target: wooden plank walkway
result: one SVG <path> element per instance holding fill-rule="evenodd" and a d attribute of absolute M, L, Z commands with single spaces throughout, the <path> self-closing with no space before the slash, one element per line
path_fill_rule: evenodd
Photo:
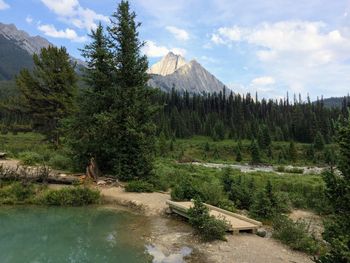
<path fill-rule="evenodd" d="M 252 219 L 235 213 L 230 212 L 208 204 L 204 204 L 209 208 L 209 214 L 219 219 L 223 219 L 227 221 L 229 226 L 227 230 L 234 233 L 238 233 L 242 231 L 255 233 L 262 224 L 261 222 Z M 176 202 L 169 200 L 166 201 L 171 211 L 180 215 L 184 217 L 188 218 L 187 212 L 189 208 L 193 206 L 193 202 Z"/>

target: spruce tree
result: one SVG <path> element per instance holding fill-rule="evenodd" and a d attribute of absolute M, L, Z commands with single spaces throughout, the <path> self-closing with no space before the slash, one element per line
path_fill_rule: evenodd
<path fill-rule="evenodd" d="M 86 61 L 86 68 L 83 72 L 83 78 L 88 86 L 82 90 L 78 100 L 78 107 L 79 109 L 73 117 L 66 121 L 65 125 L 67 136 L 67 140 L 73 154 L 74 161 L 79 169 L 84 169 L 91 157 L 95 158 L 98 165 L 102 172 L 111 173 L 113 168 L 115 152 L 118 151 L 116 144 L 117 124 L 113 119 L 112 108 L 116 99 L 116 87 L 113 81 L 114 64 L 112 59 L 113 55 L 109 48 L 109 42 L 105 34 L 101 23 L 96 30 L 92 30 L 89 36 L 92 41 L 81 50 L 82 54 Z"/>
<path fill-rule="evenodd" d="M 298 156 L 298 154 L 294 141 L 291 141 L 289 145 L 289 158 L 294 164 L 297 160 Z"/>
<path fill-rule="evenodd" d="M 314 148 L 317 150 L 322 151 L 324 149 L 325 143 L 324 138 L 320 131 L 318 131 L 315 137 L 314 144 Z"/>
<path fill-rule="evenodd" d="M 153 157 L 155 138 L 154 134 L 155 128 L 152 119 L 156 109 L 152 104 L 151 97 L 155 91 L 147 87 L 148 76 L 147 72 L 148 66 L 147 56 L 141 55 L 141 49 L 144 43 L 139 40 L 139 36 L 138 29 L 141 24 L 135 21 L 137 15 L 130 10 L 129 2 L 123 0 L 118 6 L 117 11 L 112 15 L 111 24 L 108 30 L 114 56 L 115 72 L 115 79 L 117 86 L 117 99 L 113 106 L 113 113 L 115 121 L 118 123 L 118 134 L 116 139 L 118 150 L 115 154 L 114 159 L 114 172 L 119 178 L 128 180 L 137 177 L 145 177 L 151 174 L 153 167 Z"/>
<path fill-rule="evenodd" d="M 251 159 L 251 163 L 253 164 L 257 164 L 261 163 L 260 155 L 260 151 L 258 145 L 255 140 L 253 140 L 250 147 Z"/>
<path fill-rule="evenodd" d="M 21 93 L 21 97 L 20 101 L 23 112 L 29 115 L 32 119 L 34 130 L 41 132 L 52 142 L 57 146 L 59 145 L 60 132 L 59 127 L 60 121 L 70 115 L 74 111 L 77 79 L 74 68 L 71 63 L 69 55 L 64 47 L 59 48 L 51 46 L 41 49 L 40 54 L 33 54 L 34 68 L 32 72 L 26 69 L 21 71 L 16 79 L 17 85 Z"/>
<path fill-rule="evenodd" d="M 350 117 L 339 129 L 338 143 L 340 148 L 340 155 L 338 168 L 342 174 L 332 171 L 325 172 L 324 178 L 326 185 L 326 194 L 333 208 L 333 215 L 329 217 L 322 237 L 330 244 L 330 249 L 326 254 L 322 256 L 316 261 L 320 263 L 331 263 L 335 262 L 343 263 L 350 262 L 350 235 L 349 233 L 350 225 L 350 148 Z"/>

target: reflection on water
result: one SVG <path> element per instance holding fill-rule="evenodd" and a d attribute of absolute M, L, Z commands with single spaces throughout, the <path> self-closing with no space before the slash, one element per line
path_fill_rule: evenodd
<path fill-rule="evenodd" d="M 15 208 L 0 208 L 0 263 L 21 263 L 25 262 L 36 263 L 64 263 L 87 262 L 139 263 L 148 262 L 146 254 L 144 252 L 144 244 L 140 237 L 140 233 L 133 231 L 140 224 L 140 217 L 126 212 L 106 209 L 99 209 L 94 207 L 86 208 L 53 208 L 19 207 Z"/>
<path fill-rule="evenodd" d="M 192 249 L 188 247 L 184 247 L 177 253 L 172 254 L 168 256 L 165 255 L 160 249 L 155 246 L 151 245 L 146 245 L 147 252 L 152 256 L 153 256 L 153 263 L 185 263 L 184 258 L 188 256 L 192 253 Z"/>

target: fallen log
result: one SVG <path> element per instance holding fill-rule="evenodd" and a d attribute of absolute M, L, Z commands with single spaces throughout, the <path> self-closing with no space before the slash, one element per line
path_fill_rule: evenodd
<path fill-rule="evenodd" d="M 81 180 L 81 176 L 75 175 L 69 175 L 61 173 L 53 172 L 46 167 L 25 167 L 19 166 L 15 168 L 7 167 L 0 166 L 0 180 L 4 180 L 9 181 L 13 180 L 16 181 L 20 181 L 35 182 L 42 183 L 59 184 L 63 184 L 67 185 L 79 183 Z"/>

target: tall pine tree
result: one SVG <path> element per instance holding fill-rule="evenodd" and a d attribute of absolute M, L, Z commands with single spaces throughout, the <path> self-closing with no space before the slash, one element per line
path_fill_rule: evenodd
<path fill-rule="evenodd" d="M 118 134 L 116 140 L 118 143 L 118 150 L 114 158 L 114 172 L 119 178 L 128 179 L 143 177 L 147 176 L 153 171 L 152 162 L 155 140 L 155 126 L 152 122 L 152 118 L 155 112 L 156 108 L 151 101 L 153 91 L 147 87 L 148 75 L 146 72 L 148 65 L 147 57 L 141 54 L 141 49 L 144 43 L 139 40 L 139 33 L 137 31 L 141 24 L 136 22 L 136 14 L 130 10 L 129 2 L 123 0 L 118 6 L 117 11 L 112 15 L 111 24 L 108 30 L 114 56 L 115 72 L 115 79 L 117 86 L 117 100 L 113 107 L 115 120 L 118 124 Z"/>
<path fill-rule="evenodd" d="M 32 118 L 33 126 L 34 130 L 41 132 L 52 142 L 57 146 L 59 145 L 60 132 L 59 127 L 60 121 L 68 116 L 73 112 L 76 92 L 77 78 L 74 69 L 70 61 L 69 55 L 64 47 L 59 48 L 51 46 L 41 49 L 40 54 L 33 54 L 34 68 L 32 74 L 28 69 L 23 69 L 18 76 L 16 80 L 17 85 L 21 93 L 21 104 L 22 110 Z"/>

